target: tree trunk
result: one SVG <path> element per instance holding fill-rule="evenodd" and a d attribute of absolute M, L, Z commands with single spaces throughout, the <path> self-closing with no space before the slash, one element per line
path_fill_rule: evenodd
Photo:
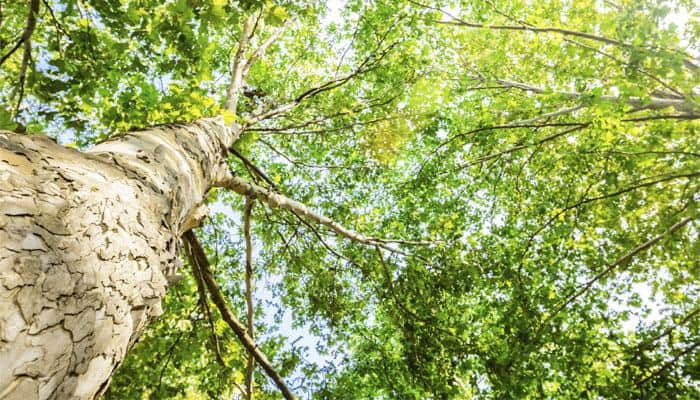
<path fill-rule="evenodd" d="M 114 372 L 150 321 L 161 314 L 161 301 L 169 284 L 176 278 L 181 234 L 197 224 L 203 215 L 202 198 L 210 188 L 227 179 L 226 149 L 236 140 L 236 135 L 218 119 L 206 119 L 191 124 L 161 126 L 146 131 L 129 133 L 102 143 L 85 153 L 60 146 L 46 137 L 20 135 L 0 130 L 0 399 L 95 398 L 104 392 Z"/>

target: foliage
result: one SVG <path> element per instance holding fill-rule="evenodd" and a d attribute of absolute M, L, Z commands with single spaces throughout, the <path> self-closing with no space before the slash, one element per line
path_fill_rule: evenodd
<path fill-rule="evenodd" d="M 40 5 L 25 82 L 20 85 L 24 50 L 11 51 L 24 30 L 30 5 L 20 2 L 2 3 L 0 91 L 0 127 L 47 133 L 84 147 L 119 131 L 222 114 L 246 128 L 236 148 L 265 172 L 284 194 L 367 236 L 433 241 L 429 246 L 397 244 L 407 255 L 394 254 L 344 239 L 282 211 L 256 207 L 253 216 L 256 249 L 257 323 L 262 349 L 297 391 L 308 398 L 696 398 L 700 393 L 700 243 L 698 239 L 700 74 L 700 7 L 688 0 L 413 2 L 351 0 L 342 5 L 292 1 L 239 3 L 219 0 L 53 0 Z M 200 307 L 196 286 L 189 277 L 168 296 L 166 313 L 134 348 L 113 381 L 107 398 L 237 398 L 247 356 L 214 311 L 211 323 Z M 243 200 L 221 191 L 210 198 L 218 211 L 201 233 L 222 287 L 239 314 L 244 315 L 242 235 L 237 225 Z M 265 26 L 253 40 L 259 45 L 284 24 L 290 25 L 251 69 L 235 115 L 223 110 L 231 58 L 238 44 L 243 19 L 261 9 Z M 309 89 L 346 76 L 341 85 L 299 101 L 290 111 L 257 121 L 256 114 L 293 102 Z M 260 399 L 280 396 L 259 374 L 255 393 Z M 316 349 L 295 345 L 294 328 L 319 340 Z M 211 324 L 220 342 L 222 363 L 217 361 Z M 231 160 L 242 175 L 248 170 L 236 159 Z"/>

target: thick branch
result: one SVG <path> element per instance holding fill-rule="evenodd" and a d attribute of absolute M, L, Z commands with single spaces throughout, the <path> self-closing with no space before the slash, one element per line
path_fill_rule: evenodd
<path fill-rule="evenodd" d="M 253 197 L 273 208 L 281 208 L 290 211 L 299 216 L 313 221 L 330 229 L 338 235 L 355 242 L 379 247 L 397 254 L 408 255 L 399 249 L 388 245 L 388 243 L 399 243 L 419 245 L 428 245 L 435 244 L 434 242 L 414 241 L 406 241 L 368 237 L 344 227 L 338 223 L 323 215 L 310 210 L 307 206 L 297 201 L 291 199 L 279 193 L 269 190 L 236 176 L 229 179 L 223 186 L 245 196 Z"/>
<path fill-rule="evenodd" d="M 232 62 L 231 73 L 231 81 L 227 90 L 227 94 L 224 108 L 235 113 L 243 83 L 244 73 L 246 63 L 244 57 L 246 51 L 248 47 L 249 41 L 254 28 L 255 20 L 255 15 L 251 15 L 245 19 L 241 33 L 239 45 Z"/>
<path fill-rule="evenodd" d="M 248 59 L 245 63 L 243 70 L 243 78 L 247 75 L 251 67 L 255 62 L 258 58 L 262 57 L 270 46 L 283 34 L 287 27 L 288 26 L 284 25 L 273 32 L 267 40 L 262 43 Z"/>
<path fill-rule="evenodd" d="M 292 400 L 296 398 L 277 371 L 274 368 L 259 348 L 252 338 L 248 335 L 246 327 L 238 320 L 229 308 L 227 303 L 220 291 L 209 266 L 208 260 L 201 245 L 195 235 L 193 231 L 188 231 L 183 236 L 184 241 L 188 249 L 189 262 L 198 269 L 210 293 L 212 300 L 216 305 L 220 312 L 224 320 L 231 328 L 241 343 L 272 380 L 287 400 Z"/>
<path fill-rule="evenodd" d="M 682 99 L 674 98 L 651 97 L 647 100 L 637 97 L 623 98 L 619 96 L 606 95 L 598 97 L 599 100 L 607 102 L 617 102 L 624 101 L 628 104 L 636 109 L 645 109 L 656 110 L 671 107 L 680 112 L 691 113 L 698 111 L 700 109 L 700 105 Z M 542 94 L 548 92 L 545 89 L 534 85 L 502 79 L 495 80 L 501 85 L 500 88 L 514 88 L 535 93 Z M 559 95 L 578 100 L 584 98 L 585 94 L 574 92 L 552 92 L 552 94 Z"/>
<path fill-rule="evenodd" d="M 243 86 L 245 78 L 255 61 L 263 55 L 267 50 L 282 34 L 286 28 L 286 25 L 278 29 L 266 40 L 246 59 L 246 54 L 251 40 L 255 34 L 259 24 L 261 25 L 258 30 L 262 31 L 262 10 L 259 13 L 251 15 L 244 21 L 238 48 L 232 62 L 231 73 L 231 81 L 227 90 L 227 95 L 225 103 L 225 109 L 235 113 Z"/>

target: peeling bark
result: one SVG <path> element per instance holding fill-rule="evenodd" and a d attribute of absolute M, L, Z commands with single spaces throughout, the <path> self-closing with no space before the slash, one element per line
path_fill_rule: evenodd
<path fill-rule="evenodd" d="M 113 138 L 84 153 L 60 146 L 46 137 L 20 135 L 0 130 L 0 399 L 90 399 L 98 397 L 106 389 L 115 370 L 151 320 L 161 314 L 161 301 L 179 266 L 180 235 L 199 223 L 203 215 L 203 197 L 210 188 L 230 179 L 226 162 L 226 150 L 238 137 L 218 119 L 208 119 L 189 124 L 162 126 Z"/>

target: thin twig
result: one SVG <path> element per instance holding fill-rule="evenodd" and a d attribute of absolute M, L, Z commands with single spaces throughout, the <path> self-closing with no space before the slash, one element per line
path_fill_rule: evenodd
<path fill-rule="evenodd" d="M 565 135 L 585 128 L 591 124 L 589 123 L 580 123 L 572 128 L 566 129 L 543 138 L 531 144 L 523 144 L 514 146 L 499 152 L 483 156 L 464 164 L 458 166 L 456 170 L 461 170 L 469 167 L 473 165 L 482 163 L 486 161 L 500 157 L 532 146 L 536 146 L 556 139 Z"/>
<path fill-rule="evenodd" d="M 687 217 L 676 223 L 663 232 L 631 250 L 617 259 L 606 268 L 587 282 L 579 289 L 575 291 L 571 294 L 542 321 L 541 327 L 542 327 L 576 299 L 586 292 L 597 282 L 603 277 L 619 266 L 627 263 L 637 255 L 647 250 L 666 237 L 693 221 L 693 217 Z"/>
<path fill-rule="evenodd" d="M 645 383 L 661 374 L 664 371 L 675 364 L 680 358 L 690 353 L 700 346 L 700 341 L 694 343 L 683 351 L 675 356 L 673 359 L 666 363 L 660 368 L 645 378 L 635 383 L 635 386 L 639 387 Z"/>
<path fill-rule="evenodd" d="M 325 241 L 323 237 L 317 229 L 307 221 L 300 216 L 296 213 L 292 211 L 292 213 L 300 222 L 302 224 L 312 231 L 312 232 L 323 246 L 333 255 L 338 258 L 346 261 L 354 265 L 359 265 L 355 261 L 339 253 L 335 250 Z"/>
<path fill-rule="evenodd" d="M 334 79 L 308 89 L 289 102 L 267 110 L 248 118 L 243 129 L 244 130 L 258 122 L 272 118 L 290 111 L 304 101 L 317 95 L 334 89 L 339 87 L 350 81 L 356 77 L 379 67 L 379 62 L 395 47 L 397 43 L 393 43 L 384 49 L 375 54 L 374 53 L 367 57 L 354 71 L 343 77 Z"/>
<path fill-rule="evenodd" d="M 17 41 L 15 45 L 4 55 L 0 58 L 0 66 L 10 57 L 17 51 L 22 44 L 24 40 L 23 34 Z"/>
<path fill-rule="evenodd" d="M 557 122 L 551 123 L 547 122 L 538 124 L 532 124 L 533 120 L 539 119 L 539 116 L 522 121 L 514 121 L 501 125 L 495 125 L 476 128 L 469 131 L 456 134 L 437 145 L 425 158 L 422 162 L 420 167 L 416 175 L 420 175 L 427 164 L 441 149 L 458 139 L 463 137 L 477 134 L 483 132 L 499 130 L 530 128 L 535 129 L 546 127 L 577 127 L 582 124 L 578 122 Z M 546 118 L 543 114 L 540 118 Z"/>
<path fill-rule="evenodd" d="M 174 353 L 173 349 L 178 345 L 180 340 L 181 340 L 185 333 L 185 331 L 181 331 L 178 335 L 173 343 L 168 349 L 166 353 L 167 354 L 165 362 L 161 368 L 159 374 L 158 384 L 156 392 L 160 391 L 165 370 L 170 362 L 171 359 Z"/>
<path fill-rule="evenodd" d="M 583 205 L 602 200 L 613 198 L 639 189 L 674 180 L 686 178 L 690 181 L 693 178 L 700 176 L 700 172 L 681 174 L 671 175 L 663 175 L 663 177 L 658 179 L 644 182 L 641 182 L 653 177 L 649 177 L 638 180 L 633 185 L 608 193 L 593 197 L 585 197 L 586 193 L 578 202 L 566 206 L 560 209 L 535 231 L 530 235 L 526 249 L 529 248 L 529 245 L 534 239 L 538 235 L 564 214 L 572 210 L 577 209 Z M 589 186 L 586 191 L 590 190 L 591 186 Z"/>
<path fill-rule="evenodd" d="M 288 161 L 290 163 L 301 167 L 321 169 L 336 169 L 359 170 L 365 170 L 371 167 L 367 165 L 360 166 L 342 165 L 330 165 L 312 164 L 303 162 L 292 158 L 281 151 L 267 141 L 260 139 L 259 138 L 259 142 L 263 144 L 276 154 Z"/>
<path fill-rule="evenodd" d="M 655 81 L 678 96 L 682 99 L 685 97 L 680 91 L 674 88 L 665 82 L 660 78 L 643 69 L 636 65 L 631 65 L 631 64 L 597 48 L 593 47 L 572 39 L 565 38 L 564 41 L 594 52 L 595 53 L 601 55 L 629 68 L 633 69 Z"/>
<path fill-rule="evenodd" d="M 700 314 L 700 308 L 696 308 L 695 310 L 686 315 L 683 319 L 669 327 L 661 333 L 656 336 L 645 341 L 636 346 L 637 349 L 645 349 L 655 342 L 668 335 L 672 332 L 678 327 L 683 325 L 697 315 Z"/>

